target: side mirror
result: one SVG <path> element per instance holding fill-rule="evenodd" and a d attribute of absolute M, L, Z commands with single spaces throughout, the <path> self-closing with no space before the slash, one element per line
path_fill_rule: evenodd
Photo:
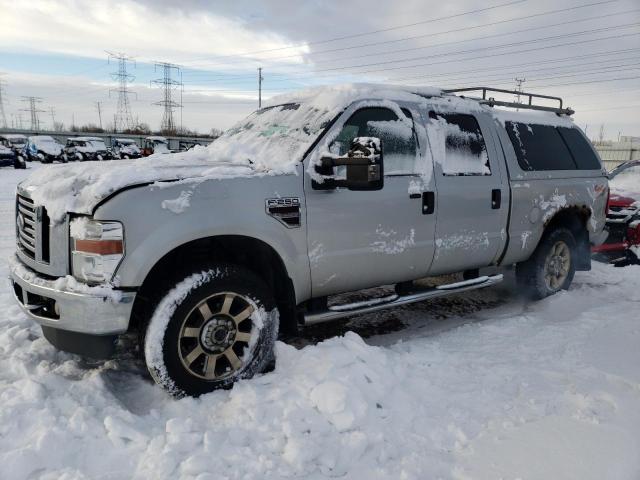
<path fill-rule="evenodd" d="M 383 188 L 384 178 L 382 143 L 380 139 L 375 137 L 357 137 L 352 140 L 349 151 L 345 157 L 322 157 L 319 172 L 325 175 L 333 175 L 333 168 L 337 166 L 346 166 L 346 179 L 327 179 L 321 184 L 316 184 L 318 189 L 332 189 L 338 187 L 345 187 L 350 190 L 359 191 L 379 190 Z"/>

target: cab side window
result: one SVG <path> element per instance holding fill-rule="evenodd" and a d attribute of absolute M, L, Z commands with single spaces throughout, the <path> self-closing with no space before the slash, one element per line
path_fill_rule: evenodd
<path fill-rule="evenodd" d="M 381 139 L 383 148 L 385 175 L 400 175 L 415 173 L 417 151 L 418 152 L 415 130 L 413 126 L 413 121 L 409 116 L 401 120 L 391 109 L 376 107 L 367 107 L 357 111 L 347 120 L 339 134 L 329 147 L 331 153 L 341 155 L 347 155 L 352 140 L 357 137 L 376 137 Z M 340 168 L 335 173 L 340 176 Z"/>
<path fill-rule="evenodd" d="M 475 117 L 467 114 L 449 113 L 444 114 L 440 113 L 430 112 L 430 118 L 436 120 L 436 128 L 442 128 L 445 145 L 445 157 L 442 161 L 442 170 L 444 175 L 456 176 L 491 175 L 489 159 L 485 142 L 479 125 Z"/>

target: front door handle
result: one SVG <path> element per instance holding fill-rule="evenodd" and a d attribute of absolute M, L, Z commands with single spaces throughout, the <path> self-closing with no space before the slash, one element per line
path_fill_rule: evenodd
<path fill-rule="evenodd" d="M 501 189 L 494 189 L 492 190 L 491 203 L 491 208 L 494 209 L 500 209 L 501 205 Z"/>
<path fill-rule="evenodd" d="M 422 213 L 426 215 L 434 213 L 435 209 L 435 192 L 422 192 Z"/>

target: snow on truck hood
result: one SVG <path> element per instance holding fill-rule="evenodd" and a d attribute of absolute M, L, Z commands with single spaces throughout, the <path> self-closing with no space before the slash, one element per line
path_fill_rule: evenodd
<path fill-rule="evenodd" d="M 30 195 L 36 204 L 45 206 L 52 222 L 57 223 L 62 222 L 68 212 L 84 214 L 91 214 L 95 206 L 110 195 L 126 187 L 151 183 L 181 180 L 192 180 L 196 182 L 212 179 L 243 177 L 284 173 L 257 169 L 248 162 L 236 163 L 232 161 L 216 160 L 209 148 L 200 147 L 187 152 L 172 154 L 159 154 L 140 159 L 111 162 L 86 162 L 74 164 L 52 165 L 39 169 L 22 182 L 19 187 Z"/>

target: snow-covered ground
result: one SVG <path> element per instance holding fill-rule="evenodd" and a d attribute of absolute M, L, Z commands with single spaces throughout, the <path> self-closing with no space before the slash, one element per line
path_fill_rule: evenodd
<path fill-rule="evenodd" d="M 173 400 L 153 385 L 139 362 L 127 356 L 105 363 L 93 363 L 53 349 L 15 304 L 7 284 L 0 291 L 0 479 L 165 479 L 284 478 L 417 479 L 640 479 L 640 266 L 613 269 L 596 263 L 592 272 L 577 274 L 572 290 L 537 303 L 526 303 L 507 284 L 502 287 L 364 317 L 323 330 L 294 342 L 299 348 L 279 343 L 276 371 L 198 399 Z M 26 173 L 3 168 L 0 172 L 0 255 L 7 257 L 14 247 L 13 207 L 14 186 Z M 0 263 L 0 275 L 6 278 L 7 266 Z M 348 329 L 354 330 L 338 337 L 329 337 Z"/>

